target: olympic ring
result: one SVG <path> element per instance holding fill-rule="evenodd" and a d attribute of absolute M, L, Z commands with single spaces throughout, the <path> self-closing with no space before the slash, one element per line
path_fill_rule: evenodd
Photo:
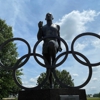
<path fill-rule="evenodd" d="M 37 85 L 39 86 L 29 88 L 27 87 L 22 86 L 18 80 L 17 81 L 16 74 L 16 69 L 14 69 L 13 72 L 13 77 L 15 82 L 20 88 L 25 89 L 31 90 L 32 89 L 38 89 L 42 87 L 44 85 L 48 78 L 50 74 L 50 69 L 47 69 L 46 75 L 47 74 L 45 79 L 40 83 L 42 84 Z M 15 65 L 15 66 L 19 65 L 19 64 L 22 60 L 28 56 L 34 56 L 34 54 L 32 53 L 28 54 L 27 54 L 21 57 L 19 60 Z M 35 55 L 40 57 L 42 58 L 44 57 L 38 54 L 35 54 Z M 21 66 L 19 67 L 14 67 L 17 68 L 17 69 L 21 67 L 23 66 Z"/>
<path fill-rule="evenodd" d="M 89 74 L 87 80 L 82 84 L 78 86 L 74 87 L 69 86 L 61 82 L 57 76 L 56 75 L 55 70 L 53 70 L 53 73 L 54 77 L 58 83 L 61 83 L 59 84 L 63 87 L 70 88 L 81 88 L 85 86 L 87 83 L 88 85 L 89 80 L 90 81 L 92 74 L 92 67 L 89 61 L 85 56 L 78 52 L 73 51 L 73 53 L 74 53 L 82 57 L 87 63 L 87 65 L 89 69 Z M 72 55 L 72 51 L 67 52 L 70 54 L 71 53 Z M 63 54 L 64 54 L 64 53 L 63 52 Z M 65 52 L 65 54 L 66 54 L 66 53 Z"/>
<path fill-rule="evenodd" d="M 34 56 L 34 53 L 30 53 L 28 54 L 27 54 L 19 58 L 17 62 L 15 64 L 14 69 L 22 67 L 21 65 L 19 66 L 18 66 L 21 61 L 25 58 L 32 56 Z M 44 59 L 42 55 L 36 53 L 35 55 L 40 57 L 40 58 Z M 42 63 L 38 62 L 42 65 L 43 65 L 44 68 L 44 65 Z M 25 64 L 27 61 L 24 62 L 24 63 Z"/>
<path fill-rule="evenodd" d="M 1 67 L 7 70 L 13 70 L 13 75 L 15 83 L 21 88 L 24 89 L 38 89 L 42 87 L 47 80 L 50 74 L 51 69 L 53 68 L 52 72 L 54 76 L 54 77 L 59 84 L 63 87 L 70 88 L 81 88 L 88 84 L 89 80 L 90 81 L 92 74 L 92 67 L 100 65 L 100 62 L 94 63 L 90 63 L 90 61 L 82 54 L 76 51 L 74 51 L 74 44 L 77 39 L 83 36 L 88 35 L 96 37 L 100 39 L 100 36 L 98 34 L 89 32 L 84 33 L 80 34 L 74 38 L 71 44 L 71 51 L 68 51 L 68 46 L 66 42 L 62 38 L 58 37 L 45 37 L 36 42 L 33 49 L 33 53 L 31 53 L 31 49 L 29 43 L 25 40 L 21 38 L 13 38 L 6 41 L 0 45 L 0 49 L 1 51 L 3 47 L 8 43 L 15 40 L 18 40 L 23 42 L 27 45 L 28 49 L 28 53 L 24 55 L 20 58 L 17 61 L 14 65 L 13 67 L 7 66 L 9 67 L 4 66 L 1 62 L 0 65 Z M 78 86 L 73 87 L 69 86 L 68 85 L 61 82 L 57 76 L 55 72 L 55 68 L 58 67 L 65 62 L 68 56 L 68 54 L 72 54 L 75 59 L 80 63 L 83 65 L 87 66 L 89 69 L 89 74 L 85 82 L 82 84 Z M 45 78 L 38 86 L 30 88 L 22 86 L 18 81 L 16 75 L 16 70 L 24 65 L 25 65 L 25 62 L 26 64 L 29 59 L 31 57 L 29 56 L 33 56 L 37 63 L 43 67 L 46 68 L 47 72 L 46 70 L 46 74 L 47 74 Z M 38 45 L 42 40 L 43 40 L 47 38 L 56 38 L 60 40 L 65 46 L 65 52 L 64 52 L 60 54 L 56 57 L 54 62 L 53 65 L 49 65 L 49 64 L 43 56 L 43 55 L 36 53 L 36 49 Z M 39 57 L 45 61 L 48 63 L 46 64 L 45 64 L 39 61 L 37 57 Z M 61 61 L 57 63 L 58 59 L 63 56 L 64 55 L 63 61 L 62 59 Z M 81 57 L 85 60 L 85 62 L 80 60 L 76 55 L 77 55 Z M 25 60 L 22 63 L 22 61 L 24 58 Z"/>
<path fill-rule="evenodd" d="M 100 40 L 100 35 L 99 35 L 95 33 L 88 32 L 80 34 L 73 39 L 71 46 L 71 50 L 74 58 L 79 62 L 84 65 L 88 65 L 86 64 L 88 63 L 84 62 L 77 57 L 74 53 L 74 47 L 73 47 L 76 40 L 81 37 L 87 35 L 93 36 L 99 38 Z M 100 65 L 100 62 L 96 63 L 91 63 L 91 66 L 96 66 Z"/>
<path fill-rule="evenodd" d="M 37 61 L 38 64 L 40 64 L 42 66 L 47 68 L 54 68 L 61 65 L 67 59 L 68 54 L 66 54 L 62 61 L 57 64 L 56 63 L 61 54 L 63 53 L 60 54 L 60 55 L 58 55 L 58 57 L 56 57 L 55 61 L 54 61 L 54 64 L 51 66 L 49 64 L 47 64 L 47 66 L 45 64 L 43 64 L 37 58 L 36 56 L 40 56 L 40 54 L 35 53 L 36 52 L 36 49 L 38 45 L 43 40 L 47 38 L 56 38 L 63 42 L 63 44 L 65 45 L 66 48 L 66 52 L 68 52 L 68 46 L 67 46 L 67 43 L 62 38 L 59 37 L 45 37 L 36 42 L 36 44 L 35 44 L 33 49 L 34 58 Z M 43 56 L 42 58 L 44 58 L 44 60 L 46 60 Z M 35 55 L 35 54 L 37 54 L 37 55 Z M 47 63 L 48 63 L 48 62 Z"/>
<path fill-rule="evenodd" d="M 30 54 L 31 53 L 31 49 L 30 46 L 27 41 L 21 38 L 11 38 L 13 39 L 8 39 L 8 40 L 1 44 L 0 49 L 1 51 L 3 47 L 8 43 L 15 40 L 19 40 L 23 42 L 27 45 L 28 49 L 28 53 Z M 5 66 L 1 63 L 0 62 L 0 66 L 7 70 L 12 70 L 16 68 L 17 67 L 23 66 L 28 60 L 29 59 L 29 55 L 25 60 L 26 61 L 24 61 L 20 64 L 16 66 L 15 67 L 16 64 L 12 67 L 10 66 L 7 67 Z M 16 63 L 17 63 L 20 61 L 18 60 Z"/>
<path fill-rule="evenodd" d="M 27 90 L 39 89 L 45 84 L 48 79 L 50 73 L 50 69 L 47 69 L 46 75 L 45 79 L 41 82 L 42 83 L 37 86 L 29 88 L 21 85 L 16 77 L 16 69 L 14 69 L 13 72 L 13 77 L 16 84 L 21 88 Z"/>

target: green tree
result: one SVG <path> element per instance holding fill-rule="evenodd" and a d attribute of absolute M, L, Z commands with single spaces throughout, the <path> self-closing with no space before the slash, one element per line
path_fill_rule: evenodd
<path fill-rule="evenodd" d="M 100 97 L 100 92 L 95 94 L 94 93 L 93 97 Z"/>
<path fill-rule="evenodd" d="M 70 74 L 70 73 L 65 70 L 59 71 L 60 70 L 56 70 L 56 74 L 59 79 L 62 83 L 67 84 L 69 86 L 74 86 L 74 83 L 72 78 Z M 37 80 L 37 85 L 41 84 L 41 83 L 45 78 L 46 77 L 46 73 L 41 73 Z M 54 88 L 62 88 L 59 83 L 58 84 L 54 78 L 53 76 L 53 82 Z M 49 80 L 43 85 L 42 89 L 50 88 L 49 87 Z"/>
<path fill-rule="evenodd" d="M 12 70 L 8 71 L 4 69 L 0 66 L 0 100 L 2 97 L 6 97 L 10 95 L 9 94 L 14 92 L 16 94 L 20 89 L 14 82 L 12 75 Z M 7 44 L 2 48 L 4 49 L 0 50 L 0 64 L 1 62 L 4 66 L 9 67 L 14 65 L 17 60 L 18 56 L 16 44 L 12 42 L 11 42 Z M 13 38 L 12 27 L 8 26 L 5 22 L 4 20 L 0 19 L 0 44 L 1 44 L 5 41 L 11 38 Z M 19 76 L 22 74 L 21 71 L 22 70 L 17 70 L 16 75 Z"/>

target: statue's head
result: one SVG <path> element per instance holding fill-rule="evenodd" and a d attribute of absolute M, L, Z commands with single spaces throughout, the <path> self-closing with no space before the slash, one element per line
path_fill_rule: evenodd
<path fill-rule="evenodd" d="M 53 20 L 54 19 L 52 14 L 51 13 L 47 13 L 46 16 L 45 20 Z"/>

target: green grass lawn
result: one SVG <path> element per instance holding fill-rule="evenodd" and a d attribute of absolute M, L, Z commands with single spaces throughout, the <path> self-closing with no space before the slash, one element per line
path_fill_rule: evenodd
<path fill-rule="evenodd" d="M 100 98 L 94 98 L 90 97 L 92 98 L 87 98 L 87 100 L 100 100 Z"/>

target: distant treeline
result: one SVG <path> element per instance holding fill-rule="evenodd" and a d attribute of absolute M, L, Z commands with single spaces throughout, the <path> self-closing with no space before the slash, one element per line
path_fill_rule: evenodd
<path fill-rule="evenodd" d="M 100 97 L 100 92 L 98 93 L 93 95 L 93 97 Z"/>
<path fill-rule="evenodd" d="M 100 97 L 100 92 L 95 94 L 91 95 L 93 94 L 88 94 L 87 97 Z"/>

